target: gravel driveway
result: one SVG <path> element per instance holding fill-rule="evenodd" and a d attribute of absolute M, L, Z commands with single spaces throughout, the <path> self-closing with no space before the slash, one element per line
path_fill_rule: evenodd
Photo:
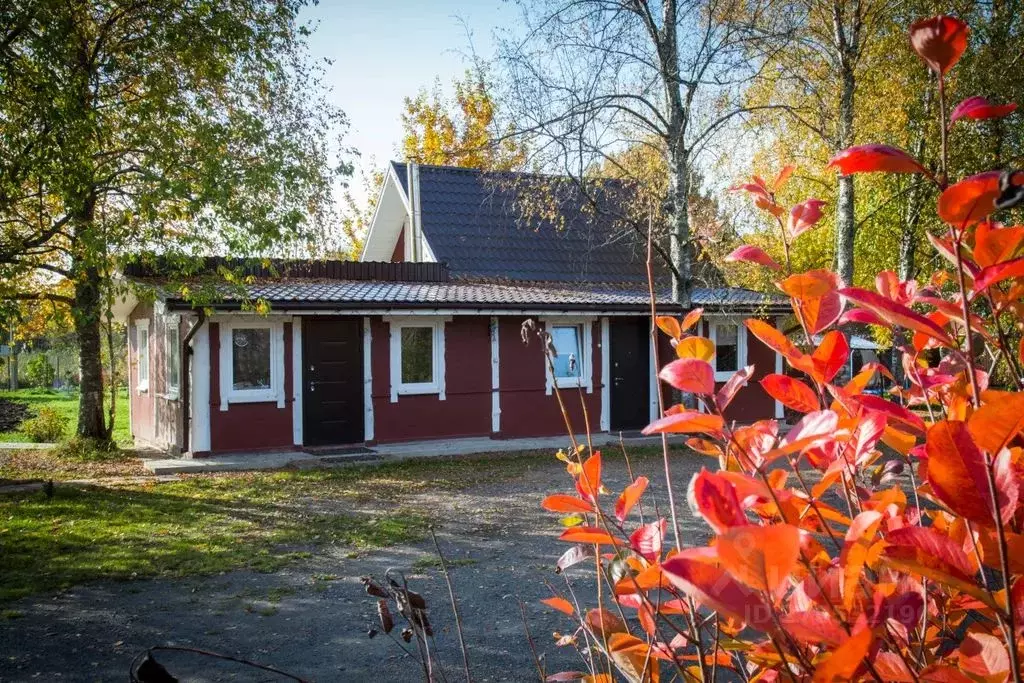
<path fill-rule="evenodd" d="M 406 569 L 411 588 L 426 596 L 448 681 L 462 680 L 461 659 L 443 575 L 430 563 L 435 556 L 430 538 L 419 543 L 351 557 L 347 548 L 317 547 L 310 557 L 271 575 L 241 571 L 216 576 L 179 580 L 164 579 L 94 583 L 54 595 L 36 596 L 5 605 L 0 627 L 0 680 L 124 681 L 133 656 L 151 645 L 166 644 L 196 647 L 257 660 L 317 681 L 414 681 L 422 678 L 418 665 L 383 634 L 369 640 L 367 630 L 376 624 L 376 604 L 359 585 L 361 575 L 380 577 L 389 566 Z M 538 508 L 545 494 L 567 490 L 569 481 L 562 464 L 549 456 L 540 459 L 513 482 L 487 483 L 441 494 L 417 493 L 400 502 L 403 507 L 428 511 L 436 521 L 439 540 L 448 560 L 463 616 L 475 681 L 537 680 L 517 601 L 525 602 L 529 626 L 549 673 L 583 667 L 571 650 L 555 648 L 551 633 L 572 630 L 569 620 L 538 602 L 550 594 L 544 581 L 562 589 L 565 581 L 553 571 L 554 563 L 567 546 L 555 539 L 560 530 L 557 517 Z M 252 670 L 225 665 L 213 667 L 193 656 L 165 655 L 164 660 L 182 680 L 283 680 L 272 675 L 254 679 Z M 672 456 L 676 497 L 687 543 L 703 542 L 706 532 L 686 511 L 685 490 L 691 476 L 709 461 L 695 454 Z M 633 461 L 634 470 L 651 478 L 649 498 L 667 511 L 660 457 Z M 606 457 L 605 480 L 610 491 L 619 492 L 628 479 L 622 457 Z M 583 594 L 593 582 L 592 569 L 577 567 L 568 572 Z"/>

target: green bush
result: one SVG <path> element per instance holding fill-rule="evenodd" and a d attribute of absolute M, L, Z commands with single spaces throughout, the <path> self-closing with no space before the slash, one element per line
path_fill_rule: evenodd
<path fill-rule="evenodd" d="M 39 354 L 34 356 L 27 362 L 25 370 L 25 375 L 28 382 L 32 387 L 48 388 L 52 388 L 56 373 L 55 369 L 45 354 Z"/>
<path fill-rule="evenodd" d="M 49 407 L 41 407 L 36 417 L 25 420 L 22 424 L 20 430 L 27 435 L 30 440 L 37 443 L 56 442 L 63 438 L 68 425 L 68 419 L 58 411 Z"/>
<path fill-rule="evenodd" d="M 55 451 L 58 457 L 69 460 L 84 461 L 100 461 L 121 458 L 122 454 L 115 442 L 81 437 L 76 436 L 59 446 Z"/>

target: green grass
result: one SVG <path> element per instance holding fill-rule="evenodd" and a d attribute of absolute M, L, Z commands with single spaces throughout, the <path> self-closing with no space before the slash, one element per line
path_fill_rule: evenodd
<path fill-rule="evenodd" d="M 76 430 L 78 418 L 78 394 L 42 389 L 24 389 L 13 392 L 9 391 L 0 391 L 0 398 L 10 399 L 27 404 L 34 415 L 40 407 L 51 407 L 68 418 L 67 438 L 72 436 Z M 128 397 L 127 390 L 123 389 L 118 392 L 113 438 L 119 446 L 128 447 L 132 445 L 128 415 Z M 0 442 L 29 442 L 28 437 L 19 431 L 0 432 Z M 105 410 L 109 409 L 109 405 L 105 400 Z"/>

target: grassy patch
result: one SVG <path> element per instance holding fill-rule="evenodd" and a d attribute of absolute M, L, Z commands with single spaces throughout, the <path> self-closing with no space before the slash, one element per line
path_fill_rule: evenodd
<path fill-rule="evenodd" d="M 1 397 L 27 404 L 34 415 L 40 407 L 50 407 L 68 418 L 68 437 L 74 434 L 77 427 L 79 397 L 77 393 L 70 393 L 41 389 L 24 389 L 13 392 L 9 391 L 0 392 Z M 118 393 L 113 438 L 120 446 L 130 446 L 132 442 L 128 418 L 128 397 L 127 390 L 123 389 Z M 29 442 L 29 438 L 19 431 L 0 432 L 0 442 Z M 110 408 L 106 400 L 109 396 L 105 396 L 105 409 Z"/>

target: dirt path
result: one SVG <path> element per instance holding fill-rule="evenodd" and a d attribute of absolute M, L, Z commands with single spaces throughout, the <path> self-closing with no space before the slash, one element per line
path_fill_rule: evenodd
<path fill-rule="evenodd" d="M 376 624 L 375 602 L 361 590 L 359 576 L 381 576 L 389 566 L 406 569 L 413 588 L 427 598 L 448 680 L 462 680 L 461 661 L 445 584 L 433 561 L 433 546 L 428 540 L 352 558 L 347 547 L 315 547 L 310 557 L 271 575 L 241 571 L 205 578 L 94 583 L 54 595 L 32 597 L 5 605 L 0 617 L 0 680 L 125 680 L 132 656 L 151 645 L 168 644 L 197 647 L 258 660 L 318 681 L 414 681 L 420 678 L 418 665 L 382 634 L 370 641 L 366 631 Z M 572 629 L 568 619 L 540 605 L 539 600 L 550 595 L 545 580 L 562 589 L 565 581 L 553 572 L 554 562 L 567 546 L 557 541 L 558 517 L 539 509 L 539 501 L 547 493 L 565 489 L 568 479 L 561 464 L 548 458 L 513 482 L 482 483 L 457 492 L 417 493 L 401 501 L 402 507 L 428 511 L 434 519 L 462 608 L 474 677 L 478 681 L 536 680 L 533 662 L 525 637 L 517 597 L 525 601 L 531 631 L 549 673 L 583 667 L 571 651 L 554 647 L 551 633 Z M 206 661 L 178 655 L 166 657 L 182 680 L 280 680 L 273 677 L 253 678 L 251 671 L 225 666 L 210 670 Z M 685 511 L 685 485 L 706 460 L 691 455 L 674 459 L 673 474 L 687 543 L 702 542 L 706 532 Z M 633 465 L 651 478 L 653 498 L 663 510 L 666 500 L 659 460 L 649 459 Z M 605 464 L 608 489 L 618 492 L 627 480 L 624 464 L 619 460 Z M 591 568 L 573 568 L 569 576 L 582 591 L 593 582 Z"/>

